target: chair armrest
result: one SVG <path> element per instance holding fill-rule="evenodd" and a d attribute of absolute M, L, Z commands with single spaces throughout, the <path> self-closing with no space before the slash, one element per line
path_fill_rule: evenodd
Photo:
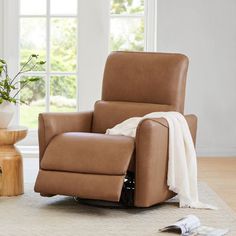
<path fill-rule="evenodd" d="M 136 146 L 135 179 L 135 197 L 134 202 L 135 206 L 140 207 L 148 207 L 163 201 L 173 196 L 173 193 L 168 190 L 167 181 L 168 157 L 168 125 L 167 121 L 163 118 L 148 118 L 141 121 L 137 127 L 136 138 Z"/>
<path fill-rule="evenodd" d="M 39 125 L 38 131 L 39 143 L 39 153 L 40 161 L 41 161 L 47 146 L 50 142 L 53 137 L 62 133 L 69 132 L 91 132 L 93 114 L 92 110 L 88 112 L 84 112 L 66 113 L 43 113 L 39 114 L 39 119 L 38 117 Z"/>
<path fill-rule="evenodd" d="M 189 115 L 184 115 L 185 118 L 188 124 L 189 128 L 194 144 L 195 146 L 196 144 L 197 127 L 197 116 L 193 114 L 187 114 Z M 162 119 L 156 118 L 149 118 L 149 119 L 157 122 L 168 128 L 168 123 L 165 119 L 161 118 Z"/>
<path fill-rule="evenodd" d="M 162 202 L 176 195 L 168 189 L 167 182 L 168 160 L 168 125 L 167 121 L 163 118 L 148 118 L 141 121 L 138 126 L 136 136 L 136 165 L 135 176 L 136 174 L 135 183 L 135 206 L 140 207 L 148 207 L 155 204 Z M 190 127 L 191 134 L 195 143 L 196 136 L 197 118 L 193 115 L 185 116 L 188 123 Z"/>

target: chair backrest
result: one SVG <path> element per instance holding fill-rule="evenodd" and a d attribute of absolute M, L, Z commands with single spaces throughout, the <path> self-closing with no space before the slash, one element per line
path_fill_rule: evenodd
<path fill-rule="evenodd" d="M 93 130 L 95 132 L 104 132 L 105 128 L 110 128 L 116 124 L 132 116 L 142 116 L 150 112 L 159 111 L 166 111 L 171 110 L 183 113 L 184 109 L 185 90 L 186 82 L 186 77 L 188 66 L 188 58 L 182 54 L 162 53 L 136 52 L 112 52 L 108 58 L 106 64 L 104 74 L 102 94 L 102 102 L 97 102 L 95 108 Z"/>

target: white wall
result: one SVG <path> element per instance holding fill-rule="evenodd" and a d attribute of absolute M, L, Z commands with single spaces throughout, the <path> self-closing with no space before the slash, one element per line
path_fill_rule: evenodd
<path fill-rule="evenodd" d="M 110 0 L 87 0 L 85 1 L 79 1 L 79 53 L 78 51 L 79 59 L 78 57 L 79 65 L 79 110 L 84 110 L 93 109 L 94 102 L 101 99 L 101 89 L 103 74 L 104 67 L 108 52 L 109 19 L 110 14 L 109 9 L 110 4 Z"/>
<path fill-rule="evenodd" d="M 3 57 L 3 0 L 0 0 L 0 57 Z"/>
<path fill-rule="evenodd" d="M 18 4 L 19 2 L 15 0 L 0 0 L 0 17 L 2 21 L 1 28 L 2 51 L 2 57 L 7 61 L 8 65 L 8 72 L 10 76 L 11 77 L 17 73 L 19 68 L 18 67 L 19 50 L 18 45 L 19 30 L 18 27 Z M 19 116 L 18 109 L 15 113 L 13 118 L 11 124 L 17 124 L 18 116 Z M 14 16 L 16 17 L 11 17 Z M 8 20 L 11 19 L 10 21 Z"/>
<path fill-rule="evenodd" d="M 199 118 L 198 141 L 198 154 L 201 156 L 209 155 L 218 156 L 236 156 L 236 0 L 200 0 L 196 1 L 190 0 L 157 0 L 157 51 L 181 52 L 189 56 L 190 62 L 187 90 L 186 105 L 186 113 L 195 113 Z"/>

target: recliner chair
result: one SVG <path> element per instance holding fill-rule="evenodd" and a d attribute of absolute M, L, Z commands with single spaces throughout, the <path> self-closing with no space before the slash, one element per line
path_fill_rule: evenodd
<path fill-rule="evenodd" d="M 188 64 L 188 58 L 182 54 L 136 52 L 113 52 L 107 59 L 104 75 L 102 93 L 102 100 L 95 103 L 94 111 L 71 113 L 43 113 L 39 115 L 39 132 L 40 168 L 34 190 L 44 196 L 62 195 L 75 196 L 81 199 L 93 199 L 114 202 L 119 202 L 124 188 L 124 181 L 127 175 L 134 176 L 133 185 L 133 207 L 148 207 L 166 200 L 174 196 L 173 192 L 169 191 L 167 184 L 168 158 L 168 124 L 164 118 L 152 119 L 148 118 L 140 122 L 137 129 L 136 138 L 120 136 L 105 135 L 106 130 L 131 117 L 144 115 L 151 112 L 162 111 L 177 111 L 183 113 L 184 109 L 185 89 Z M 195 115 L 186 115 L 186 119 L 189 125 L 194 143 L 196 139 L 197 119 Z"/>

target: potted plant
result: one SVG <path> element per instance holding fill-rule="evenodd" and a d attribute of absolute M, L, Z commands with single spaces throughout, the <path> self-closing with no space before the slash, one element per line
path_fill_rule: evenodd
<path fill-rule="evenodd" d="M 8 73 L 8 66 L 6 61 L 2 59 L 0 59 L 0 128 L 7 128 L 13 117 L 15 110 L 15 109 L 16 104 L 23 103 L 27 103 L 18 97 L 20 91 L 25 88 L 24 87 L 30 83 L 34 83 L 42 78 L 36 77 L 23 77 L 21 76 L 35 69 L 36 67 L 44 65 L 46 63 L 45 61 L 41 61 L 39 60 L 39 56 L 33 53 L 23 65 L 17 74 L 12 78 L 11 79 Z"/>

